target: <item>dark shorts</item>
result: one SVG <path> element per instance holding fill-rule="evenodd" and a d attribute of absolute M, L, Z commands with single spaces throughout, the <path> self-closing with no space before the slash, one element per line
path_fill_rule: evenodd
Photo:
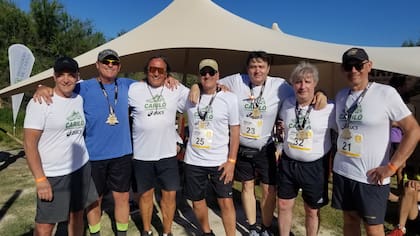
<path fill-rule="evenodd" d="M 345 211 L 356 211 L 363 220 L 368 224 L 372 225 L 384 223 L 385 216 L 387 208 L 387 201 L 390 189 L 390 185 L 372 185 L 355 181 L 333 172 L 333 186 L 332 207 L 338 209 Z"/>
<path fill-rule="evenodd" d="M 240 146 L 238 152 L 238 156 L 236 165 L 235 170 L 235 180 L 240 181 L 245 181 L 254 180 L 257 176 L 257 175 L 261 178 L 261 182 L 265 184 L 274 185 L 276 184 L 276 170 L 277 168 L 275 152 L 276 150 L 274 143 L 270 143 L 263 147 L 261 150 Z"/>
<path fill-rule="evenodd" d="M 133 191 L 141 194 L 153 188 L 158 187 L 166 191 L 176 191 L 180 189 L 180 181 L 178 165 L 178 161 L 175 156 L 174 157 L 166 158 L 155 161 L 149 161 L 133 160 L 133 167 L 135 180 L 133 186 Z"/>
<path fill-rule="evenodd" d="M 91 175 L 91 165 L 88 163 L 76 171 L 68 175 L 55 177 L 48 177 L 48 180 L 52 188 L 53 194 L 53 201 L 44 201 L 37 198 L 37 205 L 35 222 L 40 223 L 47 223 L 51 224 L 61 222 L 68 220 L 69 214 L 71 212 L 77 212 L 82 210 L 97 200 L 98 196 Z"/>
<path fill-rule="evenodd" d="M 90 161 L 92 168 L 92 176 L 96 186 L 99 196 L 101 196 L 108 190 L 116 192 L 128 192 L 130 188 L 131 184 L 132 168 L 132 155 L 128 155 L 120 157 L 106 160 L 94 161 Z"/>
<path fill-rule="evenodd" d="M 329 154 L 326 155 L 318 160 L 311 162 L 303 162 L 294 160 L 290 158 L 283 152 L 281 156 L 278 168 L 277 194 L 280 199 L 291 199 L 296 198 L 300 189 L 302 189 L 302 197 L 309 206 L 314 209 L 318 209 L 328 204 L 328 160 Z"/>
<path fill-rule="evenodd" d="M 190 200 L 194 201 L 198 201 L 206 198 L 208 186 L 209 182 L 211 187 L 216 194 L 216 198 L 232 198 L 233 193 L 232 186 L 233 182 L 227 183 L 229 184 L 224 184 L 223 179 L 219 180 L 223 170 L 218 171 L 218 167 L 204 167 L 185 164 L 184 169 L 185 173 L 184 192 L 185 197 Z"/>

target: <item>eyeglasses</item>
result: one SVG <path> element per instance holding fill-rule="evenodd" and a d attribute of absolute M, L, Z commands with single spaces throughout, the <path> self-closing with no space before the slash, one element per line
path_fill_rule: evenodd
<path fill-rule="evenodd" d="M 157 74 L 164 74 L 166 72 L 164 68 L 154 67 L 149 67 L 148 71 L 153 74 L 157 72 L 159 73 Z"/>
<path fill-rule="evenodd" d="M 120 61 L 118 60 L 105 59 L 101 61 L 102 64 L 107 65 L 111 64 L 112 66 L 116 65 L 120 65 Z"/>
<path fill-rule="evenodd" d="M 344 70 L 344 71 L 348 72 L 352 71 L 353 67 L 358 71 L 360 72 L 363 69 L 364 65 L 365 64 L 369 62 L 366 61 L 364 62 L 363 62 L 356 64 L 343 64 L 342 66 Z"/>
<path fill-rule="evenodd" d="M 202 70 L 198 73 L 202 76 L 206 76 L 208 73 L 210 76 L 214 76 L 217 72 L 216 70 L 210 69 L 205 69 L 203 70 Z"/>

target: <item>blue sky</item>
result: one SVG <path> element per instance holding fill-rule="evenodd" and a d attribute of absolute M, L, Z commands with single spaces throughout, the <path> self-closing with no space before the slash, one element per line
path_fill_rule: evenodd
<path fill-rule="evenodd" d="M 416 42 L 420 40 L 420 0 L 353 0 L 349 1 L 337 0 L 323 0 L 319 1 L 309 0 L 214 0 L 214 2 L 232 13 L 263 26 L 270 27 L 275 21 L 284 33 L 300 37 L 327 42 L 365 46 L 399 47 L 406 40 L 412 40 Z M 173 1 L 170 0 L 60 0 L 69 14 L 76 18 L 84 20 L 91 20 L 96 30 L 104 33 L 108 39 L 116 37 L 119 32 L 128 31 L 143 23 L 158 13 Z M 29 0 L 13 0 L 19 7 L 25 10 L 29 9 Z"/>

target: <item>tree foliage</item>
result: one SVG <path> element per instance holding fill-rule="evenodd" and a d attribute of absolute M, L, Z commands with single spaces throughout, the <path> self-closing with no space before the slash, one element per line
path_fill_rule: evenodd
<path fill-rule="evenodd" d="M 31 0 L 30 8 L 29 12 L 25 12 L 20 9 L 10 0 L 0 0 L 0 88 L 4 87 L 9 85 L 8 51 L 8 47 L 13 44 L 18 43 L 23 44 L 30 48 L 36 58 L 32 73 L 35 74 L 51 67 L 56 57 L 63 55 L 74 57 L 100 45 L 105 43 L 105 38 L 103 33 L 95 31 L 91 21 L 83 21 L 74 18 L 67 14 L 62 4 L 57 0 Z"/>
<path fill-rule="evenodd" d="M 416 42 L 415 42 L 412 40 L 407 40 L 403 42 L 402 47 L 411 47 L 420 46 L 420 39 Z"/>

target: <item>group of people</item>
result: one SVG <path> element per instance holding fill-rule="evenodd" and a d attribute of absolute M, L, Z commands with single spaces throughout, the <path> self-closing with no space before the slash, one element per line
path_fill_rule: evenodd
<path fill-rule="evenodd" d="M 328 157 L 337 149 L 334 160 L 332 206 L 343 211 L 344 222 L 343 235 L 361 235 L 360 223 L 363 219 L 367 235 L 384 235 L 383 229 L 390 178 L 412 153 L 420 138 L 420 129 L 415 119 L 396 91 L 389 86 L 370 82 L 368 76 L 373 65 L 364 49 L 352 48 L 343 53 L 342 70 L 350 85 L 338 93 L 334 103 L 328 102 L 324 93 L 315 91 L 319 78 L 317 67 L 307 62 L 300 62 L 292 72 L 289 82 L 281 78 L 269 76 L 271 61 L 269 55 L 262 51 L 251 51 L 246 62 L 247 74 L 236 74 L 219 79 L 219 64 L 213 59 L 203 59 L 198 66 L 199 85 L 194 85 L 191 90 L 180 84 L 174 84 L 169 63 L 163 56 L 151 57 L 143 70 L 147 76 L 143 82 L 117 77 L 121 67 L 118 53 L 110 49 L 99 52 L 96 64 L 99 77 L 79 82 L 79 69 L 76 61 L 67 57 L 58 58 L 54 66 L 55 88 L 40 86 L 28 106 L 24 124 L 24 143 L 29 167 L 35 178 L 38 199 L 35 231 L 36 235 L 51 235 L 55 223 L 68 220 L 68 233 L 80 236 L 83 232 L 83 210 L 86 210 L 90 235 L 100 235 L 101 201 L 105 191 L 111 191 L 115 204 L 115 215 L 117 235 L 126 235 L 129 219 L 129 191 L 131 186 L 139 195 L 139 205 L 143 228 L 141 235 L 153 235 L 151 224 L 155 187 L 162 190 L 161 205 L 164 236 L 172 235 L 172 223 L 176 209 L 176 192 L 183 186 L 184 197 L 192 201 L 194 212 L 204 235 L 214 235 L 209 222 L 206 198 L 208 184 L 215 191 L 226 235 L 236 235 L 236 213 L 232 197 L 233 179 L 242 183 L 241 197 L 250 235 L 272 235 L 273 212 L 278 205 L 279 235 L 289 235 L 292 224 L 294 203 L 300 189 L 304 202 L 306 235 L 317 235 L 319 228 L 320 208 L 328 204 Z M 187 114 L 189 135 L 184 162 L 184 180 L 179 179 L 175 126 L 176 112 Z M 276 159 L 276 147 L 273 141 L 273 127 L 278 119 L 283 119 L 284 147 L 280 160 Z M 405 133 L 399 146 L 390 156 L 390 126 L 392 120 Z M 262 195 L 260 202 L 261 222 L 257 222 L 255 187 L 257 178 L 261 183 Z M 332 131 L 338 132 L 338 140 L 332 140 Z M 414 214 L 410 211 L 406 211 L 411 220 Z M 413 202 L 412 198 L 406 197 L 405 202 Z"/>

